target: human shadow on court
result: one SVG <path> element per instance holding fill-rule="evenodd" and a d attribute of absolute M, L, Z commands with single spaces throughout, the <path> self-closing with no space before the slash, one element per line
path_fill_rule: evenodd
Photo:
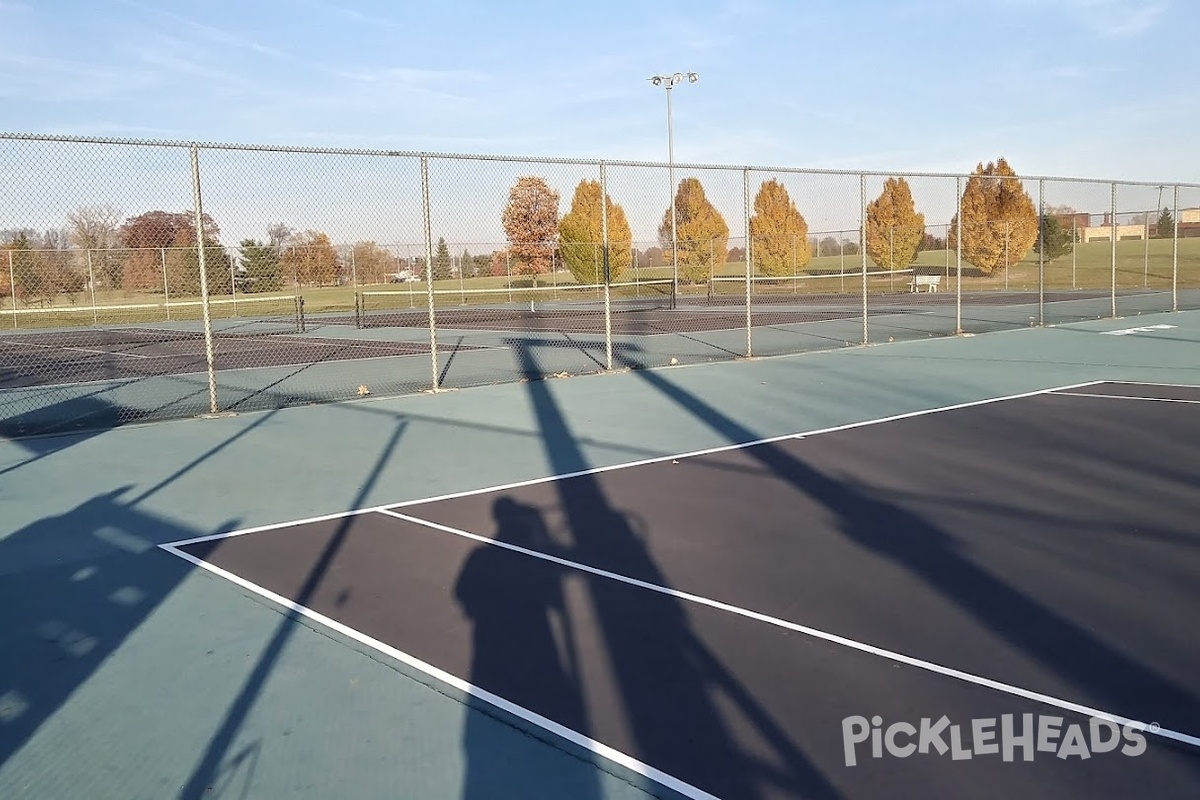
<path fill-rule="evenodd" d="M 524 556 L 505 557 L 506 566 L 478 582 L 513 585 L 535 573 L 582 583 L 574 606 L 568 601 L 564 617 L 573 623 L 566 629 L 579 655 L 578 684 L 585 710 L 575 731 L 716 796 L 755 799 L 780 791 L 811 798 L 840 798 L 832 784 L 712 650 L 694 628 L 696 609 L 668 593 L 645 590 L 603 576 Z M 625 576 L 663 587 L 670 585 L 630 518 L 610 502 L 595 475 L 585 474 L 554 483 L 564 523 L 549 547 L 528 549 L 588 565 L 605 558 L 618 560 Z M 589 466 L 551 392 L 531 347 L 516 349 L 553 473 L 574 473 Z M 526 708 L 536 709 L 544 701 L 538 679 L 526 685 L 506 684 L 490 670 L 475 672 L 482 688 Z M 474 664 L 494 664 L 499 672 L 515 650 L 504 637 L 476 637 L 476 645 L 494 651 L 474 653 Z M 482 786 L 488 754 L 468 749 L 468 787 Z M 536 623 L 496 618 L 497 629 L 521 629 Z M 525 612 L 543 619 L 548 611 L 541 602 Z M 563 667 L 554 661 L 550 681 Z M 499 562 L 503 557 L 492 555 L 479 557 Z M 463 800 L 478 800 L 478 794 L 467 794 Z M 742 734 L 734 733 L 732 714 Z M 482 550 L 501 550 L 493 544 Z"/>
<path fill-rule="evenodd" d="M 579 667 L 571 618 L 567 613 L 562 586 L 565 568 L 554 567 L 502 547 L 480 546 L 469 555 L 457 579 L 453 593 L 472 626 L 470 683 L 504 698 L 516 698 L 527 709 L 582 733 L 590 729 L 581 693 Z M 467 704 L 478 712 L 465 716 L 463 742 L 469 763 L 462 794 L 463 800 L 490 800 L 526 797 L 538 788 L 525 785 L 530 775 L 514 769 L 511 753 L 497 747 L 495 707 L 472 696 Z M 543 515 L 535 508 L 503 495 L 493 503 L 496 543 L 543 552 L 551 544 Z M 601 796 L 591 770 L 571 770 L 555 779 L 555 793 L 585 800 Z"/>

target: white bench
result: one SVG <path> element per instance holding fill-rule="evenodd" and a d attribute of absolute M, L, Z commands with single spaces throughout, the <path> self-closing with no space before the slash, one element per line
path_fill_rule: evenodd
<path fill-rule="evenodd" d="M 912 280 L 908 284 L 911 292 L 917 292 L 921 291 L 921 287 L 927 287 L 926 291 L 931 292 L 935 292 L 939 291 L 940 281 L 941 276 L 937 275 L 914 275 Z"/>

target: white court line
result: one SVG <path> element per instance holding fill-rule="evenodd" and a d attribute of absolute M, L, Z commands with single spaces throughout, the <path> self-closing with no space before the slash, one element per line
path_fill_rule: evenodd
<path fill-rule="evenodd" d="M 85 353 L 89 354 L 122 356 L 131 358 L 144 359 L 152 358 L 152 356 L 148 356 L 120 351 L 106 351 L 58 345 L 48 345 L 30 342 L 8 341 L 1 343 L 7 346 L 17 346 Z"/>
<path fill-rule="evenodd" d="M 1145 722 L 1058 698 L 927 661 L 723 602 L 623 575 L 468 532 L 463 530 L 382 508 L 378 513 L 408 522 L 455 535 L 486 545 L 494 546 L 552 563 L 771 625 L 865 653 L 1019 697 L 1088 716 L 1112 722 L 1200 748 L 1200 738 Z"/>
<path fill-rule="evenodd" d="M 743 449 L 759 445 L 865 427 L 938 413 L 1042 395 L 1062 391 L 1090 387 L 1106 381 L 1089 381 L 1055 388 L 1038 390 L 898 414 L 880 418 L 807 431 L 764 438 L 747 442 L 702 449 L 679 454 L 654 457 L 611 465 L 592 468 L 478 489 L 474 489 L 392 504 L 383 507 L 393 509 L 457 498 L 510 490 L 543 483 L 623 469 Z"/>
<path fill-rule="evenodd" d="M 670 455 L 653 457 L 470 490 L 310 517 L 171 542 L 171 546 L 181 546 L 271 530 L 336 519 L 388 509 L 393 509 L 457 498 L 503 491 L 560 480 L 670 461 L 744 449 L 760 445 L 853 429 L 948 411 L 1043 395 L 1058 391 L 1089 387 L 1106 382 L 1099 380 L 1063 386 L 903 413 L 886 417 L 807 431 L 786 434 Z"/>
<path fill-rule="evenodd" d="M 401 358 L 429 357 L 429 352 L 412 352 L 414 353 L 360 357 L 353 357 L 323 360 L 314 362 L 304 361 L 273 365 L 265 365 L 216 369 L 218 375 L 258 370 L 281 369 L 292 367 L 311 367 L 332 364 L 355 363 Z M 50 388 L 133 382 L 156 378 L 183 378 L 208 375 L 206 371 L 193 371 L 189 372 L 166 372 L 122 378 L 99 378 L 88 380 L 50 384 L 35 387 L 39 390 Z M 506 350 L 505 346 L 483 345 L 455 352 L 457 358 L 473 352 Z M 203 357 L 202 353 L 177 355 L 137 356 L 146 359 L 193 358 Z M 218 355 L 231 355 L 256 352 L 249 350 L 244 351 L 218 351 Z M 64 366 L 88 365 L 93 362 L 65 362 Z M 439 353 L 448 353 L 452 348 L 444 350 L 439 349 Z M 377 399 L 395 399 L 401 395 L 388 398 L 381 397 Z"/>
<path fill-rule="evenodd" d="M 282 607 L 331 629 L 378 652 L 403 663 L 441 682 L 554 734 L 590 752 L 671 789 L 692 800 L 720 800 L 714 796 L 626 754 L 457 677 L 396 648 L 298 603 L 180 550 L 173 544 L 158 545 L 166 551 L 262 597 Z"/>
<path fill-rule="evenodd" d="M 1151 397 L 1111 394 L 1089 393 L 1064 391 L 1057 391 L 1048 393 L 1063 396 L 1095 398 L 1149 401 L 1156 402 L 1194 404 L 1200 404 L 1200 400 L 1190 399 L 1157 398 Z"/>

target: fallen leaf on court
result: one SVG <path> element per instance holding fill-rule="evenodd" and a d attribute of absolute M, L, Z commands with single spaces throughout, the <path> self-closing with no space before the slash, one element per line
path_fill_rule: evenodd
<path fill-rule="evenodd" d="M 357 390 L 357 394 L 360 396 L 365 396 L 370 394 L 369 388 L 365 385 L 360 385 Z"/>

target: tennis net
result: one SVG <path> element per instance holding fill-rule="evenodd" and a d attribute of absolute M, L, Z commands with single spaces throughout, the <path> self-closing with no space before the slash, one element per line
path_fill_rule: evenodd
<path fill-rule="evenodd" d="M 428 323 L 428 301 L 432 296 L 436 316 L 451 315 L 464 321 L 484 323 L 518 322 L 530 318 L 603 316 L 605 309 L 605 287 L 601 284 L 560 284 L 551 286 L 508 287 L 484 289 L 436 289 L 431 292 L 423 287 L 400 290 L 359 292 L 356 296 L 355 320 L 358 327 L 426 327 Z M 671 308 L 675 303 L 674 283 L 670 279 L 609 284 L 607 301 L 611 314 Z"/>
<path fill-rule="evenodd" d="M 726 303 L 743 303 L 749 282 L 749 294 L 757 302 L 786 302 L 802 297 L 861 293 L 864 273 L 860 272 L 821 273 L 774 276 L 715 276 L 708 281 L 708 298 L 711 302 Z M 913 269 L 869 271 L 865 273 L 869 293 L 908 291 Z"/>
<path fill-rule="evenodd" d="M 148 333 L 168 331 L 177 334 L 203 334 L 203 301 L 186 301 L 154 303 L 12 309 L 0 313 L 0 318 L 9 317 L 13 329 L 57 329 L 96 328 L 128 330 L 131 340 L 136 340 L 138 330 Z M 209 314 L 214 333 L 245 336 L 296 333 L 303 330 L 303 299 L 296 296 L 217 298 L 209 301 Z"/>

